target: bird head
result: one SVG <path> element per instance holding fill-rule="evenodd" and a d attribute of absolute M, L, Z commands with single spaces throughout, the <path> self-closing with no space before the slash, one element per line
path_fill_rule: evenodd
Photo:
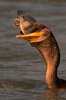
<path fill-rule="evenodd" d="M 37 27 L 38 24 L 37 24 L 35 19 L 32 17 L 28 15 L 24 16 L 22 16 L 21 18 L 21 16 L 17 18 L 15 18 L 14 22 L 13 26 L 14 24 L 14 26 L 19 28 L 21 32 L 20 33 L 22 34 L 17 35 L 16 38 L 24 39 L 30 42 L 30 43 L 34 43 L 39 42 L 43 40 L 43 33 L 40 29 L 40 25 Z"/>

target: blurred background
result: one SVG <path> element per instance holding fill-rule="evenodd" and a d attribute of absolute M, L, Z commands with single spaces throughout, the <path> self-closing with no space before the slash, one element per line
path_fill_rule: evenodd
<path fill-rule="evenodd" d="M 12 24 L 13 24 L 13 22 L 14 18 L 18 16 L 17 14 L 17 10 L 23 10 L 30 15 L 34 17 L 37 21 L 39 23 L 43 24 L 47 26 L 52 30 L 55 37 L 59 45 L 61 53 L 61 57 L 60 64 L 58 71 L 59 78 L 60 77 L 66 79 L 66 0 L 0 0 L 0 100 L 22 100 L 60 100 L 60 99 L 62 100 L 66 99 L 66 92 L 60 93 L 53 91 L 47 91 L 46 88 L 45 83 L 45 79 L 46 67 L 44 62 L 39 52 L 34 48 L 27 42 L 24 40 L 16 39 L 15 35 L 19 34 L 19 30 L 14 28 Z"/>

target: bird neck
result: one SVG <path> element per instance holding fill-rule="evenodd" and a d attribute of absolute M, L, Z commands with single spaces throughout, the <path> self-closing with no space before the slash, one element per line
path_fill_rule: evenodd
<path fill-rule="evenodd" d="M 39 51 L 43 57 L 46 64 L 46 82 L 47 88 L 56 88 L 60 85 L 57 84 L 59 84 L 57 74 L 57 69 L 59 64 L 60 58 L 60 53 L 58 45 L 54 37 L 55 36 L 51 37 L 54 39 L 51 39 L 51 42 L 49 38 L 49 40 L 45 40 L 45 41 L 39 43 L 35 43 L 34 45 Z"/>

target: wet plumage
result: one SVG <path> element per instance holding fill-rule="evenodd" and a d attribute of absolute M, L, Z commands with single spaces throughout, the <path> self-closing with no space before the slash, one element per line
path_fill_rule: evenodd
<path fill-rule="evenodd" d="M 33 46 L 37 48 L 43 57 L 46 64 L 46 84 L 47 88 L 54 89 L 62 89 L 64 88 L 65 90 L 66 86 L 66 81 L 62 79 L 59 79 L 58 74 L 57 76 L 57 71 L 60 61 L 60 52 L 58 44 L 51 30 L 47 27 L 43 25 L 39 24 L 38 25 L 36 21 L 32 22 L 33 20 L 33 18 L 29 16 L 27 17 L 26 15 L 26 20 L 23 16 L 24 23 L 23 25 L 23 22 L 18 24 L 21 24 L 22 27 L 19 27 L 22 33 L 22 34 L 15 36 L 18 38 L 23 38 L 28 41 L 29 41 L 29 43 Z M 31 27 L 28 27 L 31 25 L 32 26 L 32 30 Z"/>

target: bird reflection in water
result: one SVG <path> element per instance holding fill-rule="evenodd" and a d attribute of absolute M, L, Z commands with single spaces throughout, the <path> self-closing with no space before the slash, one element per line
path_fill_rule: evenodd
<path fill-rule="evenodd" d="M 46 89 L 45 91 L 44 83 L 43 83 L 39 81 L 31 80 L 27 81 L 29 80 L 25 81 L 27 80 L 22 81 L 18 81 L 8 80 L 2 80 L 4 81 L 0 81 L 0 88 L 11 89 L 22 89 L 22 92 L 29 92 L 29 93 L 34 95 L 35 93 L 36 97 L 35 95 L 35 100 L 58 100 L 59 91 L 55 90 Z"/>

